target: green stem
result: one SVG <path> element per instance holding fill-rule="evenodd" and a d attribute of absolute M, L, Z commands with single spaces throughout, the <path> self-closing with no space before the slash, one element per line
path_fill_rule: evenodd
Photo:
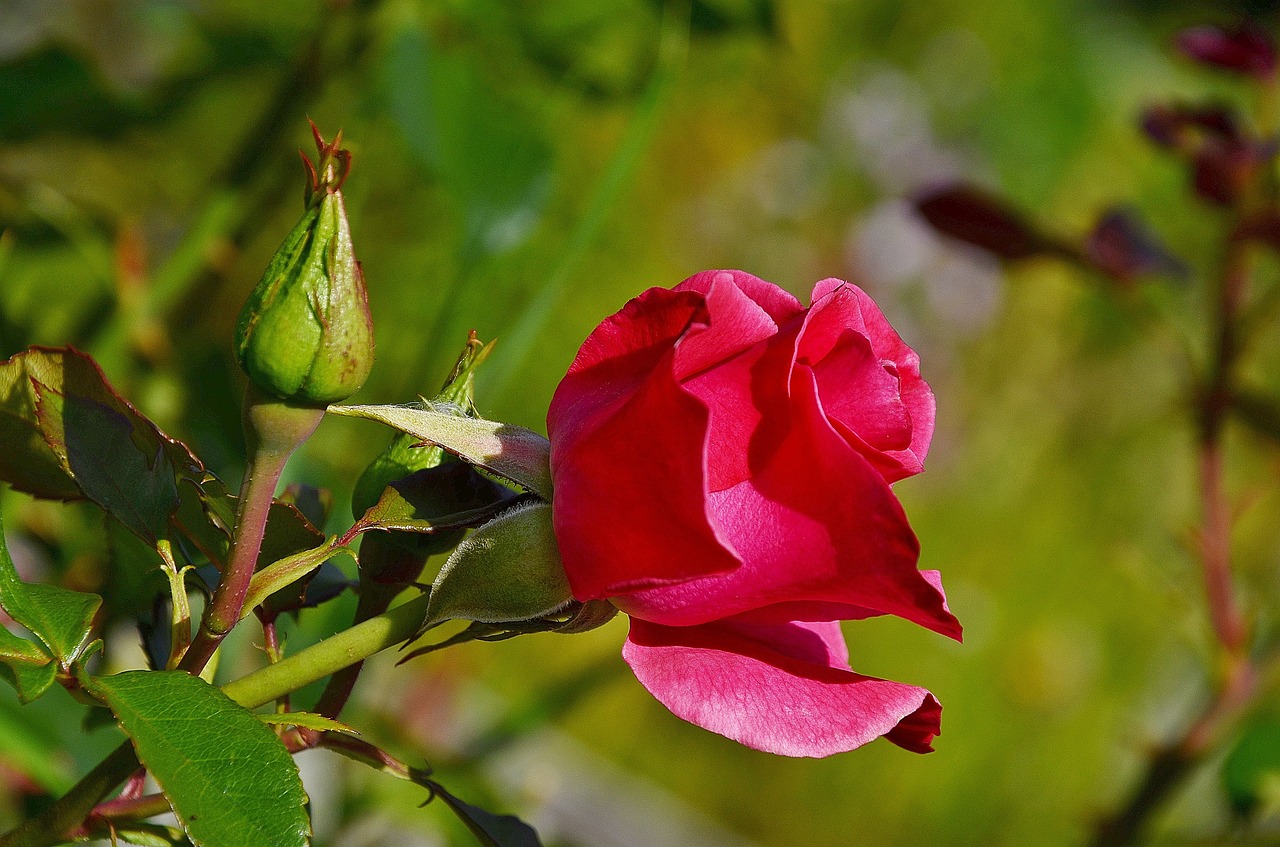
<path fill-rule="evenodd" d="M 425 594 L 365 622 L 352 627 L 312 646 L 223 686 L 223 690 L 231 699 L 248 708 L 255 708 L 405 641 L 414 636 L 426 615 L 429 596 Z"/>
<path fill-rule="evenodd" d="M 181 669 L 197 675 L 203 669 L 221 642 L 240 620 L 256 566 L 276 486 L 289 457 L 314 431 L 324 414 L 323 408 L 299 406 L 262 395 L 252 384 L 244 398 L 244 429 L 250 458 L 240 492 L 234 529 L 232 550 L 217 589 L 203 617 L 200 631 L 180 665 Z"/>
<path fill-rule="evenodd" d="M 331 676 L 314 709 L 318 714 L 337 719 L 350 697 L 363 666 L 363 660 L 340 669 Z M 360 589 L 360 595 L 355 617 L 355 625 L 371 620 L 385 612 L 395 596 L 403 590 L 403 586 L 387 586 L 362 578 Z"/>

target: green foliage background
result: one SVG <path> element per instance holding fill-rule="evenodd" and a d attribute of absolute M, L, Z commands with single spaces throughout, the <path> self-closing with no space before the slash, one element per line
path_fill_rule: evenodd
<path fill-rule="evenodd" d="M 1182 169 L 1144 143 L 1134 124 L 1143 103 L 1208 94 L 1248 104 L 1248 90 L 1172 57 L 1170 35 L 1207 12 L 1197 3 L 980 0 L 959 4 L 881 0 L 695 0 L 691 6 L 647 0 L 355 2 L 212 0 L 13 0 L 0 11 L 0 358 L 34 344 L 73 344 L 98 356 L 114 382 L 166 430 L 185 439 L 225 479 L 238 479 L 240 388 L 229 345 L 237 309 L 300 210 L 302 173 L 292 149 L 310 144 L 303 114 L 348 137 L 357 162 L 345 193 L 377 327 L 378 365 L 356 402 L 401 402 L 435 390 L 470 328 L 500 341 L 478 389 L 481 413 L 541 430 L 551 392 L 588 331 L 632 295 L 710 267 L 742 267 L 804 296 L 817 279 L 834 275 L 864 284 L 918 351 L 939 399 L 939 426 L 926 474 L 897 486 L 924 546 L 923 567 L 940 569 L 967 636 L 959 646 L 898 620 L 863 621 L 846 628 L 855 670 L 930 687 L 946 707 L 937 753 L 919 758 L 883 742 L 824 761 L 773 759 L 676 721 L 638 686 L 618 655 L 625 622 L 573 638 L 549 635 L 457 648 L 399 668 L 376 662 L 349 721 L 410 758 L 427 758 L 455 794 L 536 821 L 550 845 L 1056 845 L 1080 843 L 1136 779 L 1146 748 L 1184 723 L 1203 699 L 1210 642 L 1189 530 L 1197 518 L 1180 334 L 1198 344 L 1196 289 L 1157 281 L 1131 292 L 1045 262 L 1005 270 L 928 234 L 902 200 L 934 178 L 964 176 L 997 189 L 1065 234 L 1086 230 L 1100 207 L 1121 200 L 1145 213 L 1199 273 L 1212 273 L 1222 220 L 1187 197 Z M 422 793 L 314 751 L 302 756 L 321 844 L 468 844 L 444 813 L 416 808 Z M 60 693 L 25 710 L 0 690 L 0 757 L 6 821 L 41 803 L 40 788 L 60 791 L 115 741 L 109 729 L 78 735 L 80 708 Z M 131 573 L 102 554 L 102 524 L 90 511 L 4 495 L 12 545 L 29 572 L 87 591 Z M 1246 433 L 1233 433 L 1232 487 L 1243 505 L 1236 537 L 1242 594 L 1261 623 L 1274 622 L 1280 557 L 1276 452 Z M 333 487 L 342 517 L 353 481 L 386 438 L 373 424 L 332 418 L 291 465 L 290 477 Z M 1214 844 L 1230 814 L 1212 762 L 1156 824 L 1158 844 Z M 337 630 L 352 608 L 347 600 L 304 616 L 288 642 L 295 647 Z M 1254 357 L 1253 379 L 1280 391 L 1279 348 L 1263 346 Z M 136 663 L 124 607 L 108 642 L 111 662 Z M 245 637 L 222 673 L 262 661 Z M 1221 23 L 1239 11 L 1215 3 Z"/>

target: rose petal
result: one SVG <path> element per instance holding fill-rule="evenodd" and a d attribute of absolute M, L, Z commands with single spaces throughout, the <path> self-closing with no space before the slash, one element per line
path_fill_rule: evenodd
<path fill-rule="evenodd" d="M 898 475 L 888 478 L 892 482 L 922 470 L 935 426 L 936 405 L 932 391 L 921 377 L 919 357 L 900 337 L 871 298 L 858 287 L 838 279 L 825 279 L 816 284 L 812 294 L 813 309 L 825 298 L 834 296 L 842 298 L 851 294 L 857 303 L 857 318 L 846 312 L 851 325 L 866 335 L 876 356 L 895 365 L 901 399 L 911 420 L 911 444 L 905 450 L 885 452 L 903 469 Z"/>
<path fill-rule="evenodd" d="M 705 291 L 699 291 L 705 299 L 708 326 L 698 332 L 690 333 L 680 341 L 676 365 L 677 376 L 682 380 L 691 379 L 699 373 L 719 366 L 775 335 L 779 326 L 766 310 L 735 284 L 734 277 L 725 271 L 713 276 Z M 684 290 L 678 286 L 676 290 L 696 291 L 693 287 Z"/>
<path fill-rule="evenodd" d="M 912 432 L 912 421 L 900 394 L 899 380 L 894 367 L 887 367 L 876 357 L 868 339 L 862 334 L 849 330 L 842 334 L 834 347 L 812 365 L 823 406 L 831 420 L 844 425 L 857 436 L 856 446 L 874 460 L 881 454 L 892 455 L 910 447 Z"/>
<path fill-rule="evenodd" d="M 690 327 L 707 323 L 706 299 L 695 292 L 677 293 L 667 289 L 651 288 L 628 302 L 621 310 L 605 319 L 586 339 L 553 397 L 548 413 L 548 429 L 554 440 L 571 440 L 578 431 L 588 427 L 594 415 L 609 409 L 631 394 Z"/>
<path fill-rule="evenodd" d="M 731 284 L 760 306 L 776 323 L 781 324 L 803 313 L 804 309 L 798 299 L 780 287 L 740 270 L 707 270 L 694 275 L 681 282 L 672 290 L 681 291 L 696 291 L 706 294 L 717 284 Z"/>
<path fill-rule="evenodd" d="M 590 337 L 553 398 L 548 415 L 548 430 L 552 441 L 551 468 L 555 489 L 554 527 L 562 558 L 575 598 L 585 601 L 644 586 L 659 585 L 734 569 L 739 563 L 730 548 L 721 541 L 707 513 L 704 472 L 708 414 L 706 407 L 677 383 L 673 369 L 678 340 L 706 328 L 701 295 L 652 289 L 605 322 Z"/>
<path fill-rule="evenodd" d="M 707 329 L 682 339 L 676 354 L 676 371 L 686 390 L 703 401 L 710 413 L 706 470 L 708 492 L 724 490 L 751 476 L 749 447 L 753 439 L 761 437 L 763 410 L 787 405 L 787 383 L 791 354 L 786 343 L 779 345 L 778 327 L 764 309 L 739 289 L 729 273 L 719 273 L 712 278 L 705 296 L 709 314 Z M 793 336 L 798 318 L 791 321 Z"/>
<path fill-rule="evenodd" d="M 881 475 L 830 426 L 819 403 L 812 371 L 798 365 L 793 374 L 789 432 L 751 479 L 709 497 L 718 532 L 744 561 L 739 569 L 680 584 L 631 593 L 613 600 L 625 613 L 674 627 L 701 624 L 742 612 L 785 603 L 841 604 L 895 615 L 959 639 L 961 626 L 946 608 L 943 596 L 916 567 L 918 543 L 901 507 Z"/>
<path fill-rule="evenodd" d="M 909 750 L 927 752 L 939 731 L 940 707 L 930 693 L 921 688 L 859 675 L 824 654 L 833 624 L 818 628 L 789 624 L 762 626 L 727 621 L 695 627 L 667 627 L 633 619 L 623 655 L 642 685 L 678 717 L 759 750 L 789 756 L 821 757 L 848 751 L 883 736 Z"/>

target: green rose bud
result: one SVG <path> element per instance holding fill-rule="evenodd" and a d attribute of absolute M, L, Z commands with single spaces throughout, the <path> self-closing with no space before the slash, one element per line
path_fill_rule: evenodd
<path fill-rule="evenodd" d="M 293 403 L 323 405 L 343 401 L 360 388 L 371 370 L 374 354 L 373 332 L 363 274 L 355 256 L 340 188 L 350 168 L 350 154 L 341 146 L 341 132 L 328 144 L 312 125 L 319 154 L 315 166 L 304 156 L 309 178 L 304 216 L 285 239 L 240 313 L 235 336 L 235 348 L 240 364 L 256 386 L 268 394 Z"/>

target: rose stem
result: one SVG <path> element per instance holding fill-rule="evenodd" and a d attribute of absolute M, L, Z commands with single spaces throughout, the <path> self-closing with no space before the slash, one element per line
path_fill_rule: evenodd
<path fill-rule="evenodd" d="M 215 593 L 203 616 L 200 631 L 178 667 L 191 673 L 199 674 L 224 638 L 241 619 L 244 601 L 256 566 L 276 486 L 289 457 L 314 431 L 325 414 L 323 408 L 295 405 L 264 395 L 251 385 L 245 395 L 243 422 L 249 458 L 239 496 L 231 553 Z"/>

